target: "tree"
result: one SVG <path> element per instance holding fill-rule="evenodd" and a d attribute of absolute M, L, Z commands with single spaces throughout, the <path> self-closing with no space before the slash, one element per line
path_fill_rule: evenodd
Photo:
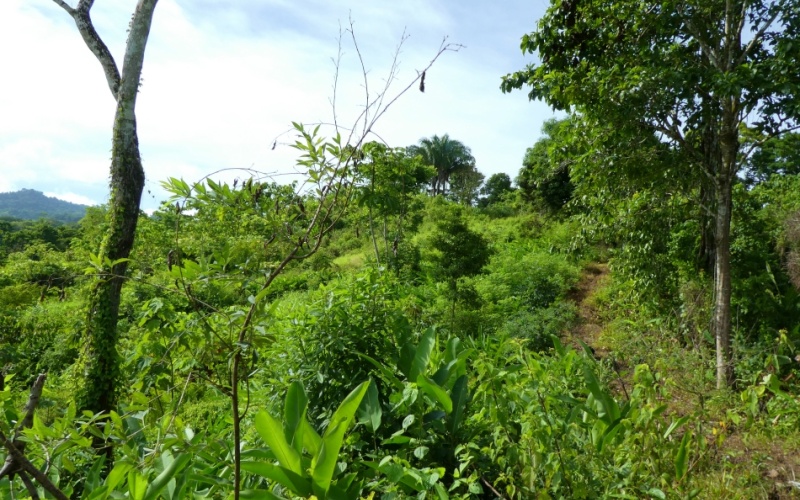
<path fill-rule="evenodd" d="M 380 264 L 380 253 L 378 249 L 373 213 L 381 218 L 383 227 L 382 232 L 386 255 L 390 262 L 396 263 L 408 216 L 415 198 L 435 173 L 433 167 L 423 163 L 418 155 L 411 155 L 403 148 L 391 148 L 376 142 L 370 142 L 363 146 L 359 160 L 356 164 L 356 176 L 359 183 L 358 204 L 367 207 L 371 235 L 376 258 Z M 390 239 L 392 239 L 392 258 L 389 251 Z"/>
<path fill-rule="evenodd" d="M 466 206 L 471 206 L 478 198 L 480 188 L 485 178 L 483 174 L 474 168 L 457 171 L 451 177 L 451 196 L 453 200 Z"/>
<path fill-rule="evenodd" d="M 800 133 L 787 133 L 777 137 L 770 137 L 755 130 L 747 129 L 743 133 L 743 146 L 752 148 L 752 152 L 744 161 L 745 180 L 749 186 L 765 182 L 773 175 L 795 175 L 800 174 Z"/>
<path fill-rule="evenodd" d="M 523 161 L 523 166 L 519 173 L 517 180 L 524 198 L 530 201 L 541 205 L 554 212 L 559 210 L 571 199 L 574 188 L 570 175 L 570 167 L 580 153 L 570 135 L 574 128 L 576 119 L 569 118 L 560 120 L 556 119 L 547 120 L 542 128 L 543 136 L 532 147 L 527 149 Z"/>
<path fill-rule="evenodd" d="M 488 262 L 491 255 L 491 249 L 486 239 L 469 228 L 464 216 L 464 209 L 456 205 L 445 204 L 432 207 L 430 216 L 435 220 L 435 230 L 430 241 L 430 247 L 435 251 L 430 258 L 433 265 L 432 274 L 435 279 L 446 282 L 448 287 L 448 294 L 452 304 L 451 313 L 451 321 L 454 317 L 455 307 L 459 295 L 458 281 L 463 278 L 479 274 Z"/>
<path fill-rule="evenodd" d="M 475 165 L 475 160 L 469 148 L 459 141 L 450 139 L 449 134 L 440 137 L 435 135 L 430 138 L 420 139 L 419 144 L 408 148 L 409 153 L 413 155 L 421 155 L 425 163 L 436 168 L 437 174 L 431 180 L 432 195 L 446 194 L 450 178 L 455 172 L 474 169 Z"/>
<path fill-rule="evenodd" d="M 740 168 L 740 126 L 746 119 L 771 137 L 794 127 L 800 114 L 796 69 L 800 59 L 800 12 L 795 1 L 691 0 L 616 2 L 593 1 L 554 1 L 534 32 L 522 37 L 522 51 L 538 53 L 541 63 L 504 77 L 501 87 L 505 92 L 528 85 L 530 99 L 543 99 L 556 109 L 580 111 L 599 121 L 635 126 L 658 133 L 662 140 L 681 150 L 708 179 L 708 207 L 714 230 L 714 329 L 716 341 L 717 386 L 722 388 L 732 383 L 730 226 L 732 206 L 732 188 Z"/>
<path fill-rule="evenodd" d="M 128 265 L 127 260 L 132 249 L 139 213 L 139 208 L 145 177 L 139 150 L 135 109 L 147 41 L 157 0 L 138 0 L 130 25 L 121 72 L 111 53 L 94 28 L 90 16 L 93 0 L 80 0 L 74 8 L 59 0 L 52 0 L 72 17 L 87 46 L 101 64 L 116 107 L 112 137 L 109 208 L 107 212 L 108 227 L 97 256 L 99 271 L 89 297 L 89 306 L 85 325 L 83 359 L 85 376 L 77 400 L 80 408 L 98 412 L 108 412 L 115 408 L 119 375 L 119 357 L 117 351 L 117 323 L 122 286 Z"/>
<path fill-rule="evenodd" d="M 480 190 L 480 192 L 483 196 L 479 201 L 479 205 L 483 207 L 500 202 L 505 194 L 513 191 L 512 181 L 509 175 L 505 173 L 496 173 L 491 176 Z"/>

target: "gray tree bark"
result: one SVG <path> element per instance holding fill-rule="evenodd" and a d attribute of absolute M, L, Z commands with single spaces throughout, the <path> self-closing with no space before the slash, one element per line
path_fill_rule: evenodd
<path fill-rule="evenodd" d="M 714 325 L 716 345 L 716 381 L 718 390 L 730 386 L 734 383 L 734 376 L 731 346 L 731 264 L 730 235 L 732 211 L 732 188 L 738 168 L 739 137 L 738 128 L 740 120 L 738 99 L 731 98 L 724 103 L 719 138 L 719 142 L 721 165 L 716 177 L 715 243 L 714 282 L 715 301 L 714 314 Z"/>

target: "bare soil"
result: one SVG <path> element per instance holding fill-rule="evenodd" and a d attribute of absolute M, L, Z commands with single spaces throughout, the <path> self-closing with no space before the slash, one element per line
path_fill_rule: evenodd
<path fill-rule="evenodd" d="M 592 298 L 595 292 L 606 284 L 609 277 L 609 269 L 607 264 L 601 263 L 592 263 L 585 268 L 578 283 L 566 297 L 578 307 L 578 321 L 565 335 L 565 340 L 576 349 L 582 350 L 579 340 L 592 348 L 596 357 L 602 359 L 608 355 L 608 350 L 599 339 L 603 329 L 603 324 Z"/>

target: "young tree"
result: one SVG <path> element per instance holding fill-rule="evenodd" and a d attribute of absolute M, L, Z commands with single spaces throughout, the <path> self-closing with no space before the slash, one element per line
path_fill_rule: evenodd
<path fill-rule="evenodd" d="M 358 204 L 367 207 L 371 234 L 376 258 L 380 264 L 380 254 L 377 243 L 377 232 L 375 228 L 374 216 L 380 217 L 382 224 L 383 241 L 387 258 L 392 260 L 389 256 L 390 238 L 392 242 L 392 253 L 396 259 L 403 237 L 408 215 L 414 200 L 435 173 L 433 167 L 424 164 L 418 155 L 411 155 L 403 148 L 391 148 L 376 142 L 369 142 L 362 147 L 362 156 L 356 164 L 356 179 L 360 186 L 358 194 Z"/>
<path fill-rule="evenodd" d="M 112 138 L 109 208 L 107 212 L 108 228 L 98 253 L 100 270 L 90 295 L 84 337 L 83 359 L 85 378 L 77 398 L 80 408 L 98 412 L 107 412 L 113 409 L 116 403 L 119 362 L 117 350 L 117 323 L 121 290 L 127 268 L 127 260 L 133 246 L 145 176 L 139 150 L 135 110 L 146 46 L 157 0 L 139 0 L 132 15 L 121 72 L 106 45 L 96 31 L 90 17 L 93 0 L 80 0 L 75 8 L 60 0 L 52 0 L 72 17 L 87 46 L 101 64 L 116 107 Z"/>
<path fill-rule="evenodd" d="M 538 53 L 541 63 L 503 78 L 503 91 L 530 86 L 530 99 L 543 99 L 556 109 L 577 110 L 594 119 L 658 132 L 663 140 L 682 150 L 709 180 L 709 210 L 714 222 L 714 326 L 717 355 L 717 385 L 722 388 L 734 382 L 730 342 L 731 322 L 730 226 L 732 205 L 732 188 L 740 168 L 740 125 L 747 120 L 766 133 L 774 136 L 795 126 L 800 112 L 800 81 L 795 76 L 800 57 L 800 13 L 794 0 L 686 0 L 627 2 L 583 1 L 554 1 L 534 32 L 522 37 L 522 51 Z"/>
<path fill-rule="evenodd" d="M 451 312 L 451 321 L 455 313 L 455 305 L 458 299 L 458 281 L 462 278 L 479 274 L 488 262 L 491 255 L 491 249 L 486 239 L 469 228 L 464 216 L 464 209 L 456 205 L 447 204 L 432 207 L 431 216 L 435 221 L 435 231 L 430 241 L 430 247 L 436 252 L 431 255 L 431 260 L 433 265 L 432 274 L 434 278 L 447 283 L 449 296 L 452 305 Z"/>

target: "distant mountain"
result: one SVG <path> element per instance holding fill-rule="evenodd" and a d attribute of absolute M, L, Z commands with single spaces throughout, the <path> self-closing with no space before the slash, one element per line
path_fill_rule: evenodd
<path fill-rule="evenodd" d="M 84 217 L 87 206 L 73 203 L 46 196 L 41 192 L 31 189 L 23 189 L 15 192 L 0 193 L 0 216 L 12 217 L 20 219 L 33 219 L 46 218 L 64 222 L 76 222 Z"/>

